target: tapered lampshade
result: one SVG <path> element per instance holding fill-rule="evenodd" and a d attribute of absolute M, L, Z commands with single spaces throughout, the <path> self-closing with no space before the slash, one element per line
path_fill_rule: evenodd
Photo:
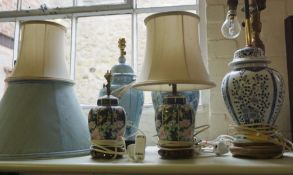
<path fill-rule="evenodd" d="M 63 50 L 65 32 L 64 27 L 56 23 L 44 21 L 32 21 L 22 23 L 21 48 L 17 64 L 11 77 L 6 79 L 8 86 L 0 102 L 0 160 L 8 159 L 12 160 L 21 159 L 49 158 L 79 156 L 89 154 L 89 149 L 90 145 L 87 121 L 75 96 L 73 88 L 74 83 L 69 80 L 65 64 Z"/>
<path fill-rule="evenodd" d="M 146 54 L 144 62 L 144 66 L 136 84 L 133 86 L 139 89 L 153 91 L 172 91 L 170 84 L 177 84 L 178 91 L 182 91 L 198 89 L 207 89 L 216 85 L 210 81 L 208 74 L 203 63 L 199 43 L 198 31 L 199 17 L 193 13 L 185 12 L 167 12 L 152 15 L 146 18 L 145 22 L 147 29 L 147 37 Z"/>
<path fill-rule="evenodd" d="M 31 21 L 29 22 L 24 22 L 22 26 L 22 31 L 20 40 L 21 42 L 19 57 L 14 71 L 9 79 L 17 80 L 18 79 L 44 79 L 65 80 L 69 80 L 69 75 L 67 71 L 64 56 L 65 27 L 60 25 L 56 23 L 45 21 Z"/>

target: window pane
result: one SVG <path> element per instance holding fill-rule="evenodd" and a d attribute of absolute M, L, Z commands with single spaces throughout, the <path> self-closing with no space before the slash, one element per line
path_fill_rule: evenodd
<path fill-rule="evenodd" d="M 9 11 L 16 10 L 17 6 L 17 0 L 0 0 L 0 11 Z"/>
<path fill-rule="evenodd" d="M 6 77 L 12 69 L 13 52 L 14 42 L 14 37 L 15 23 L 0 23 L 0 98 L 2 97 L 5 87 L 5 83 L 4 81 Z"/>
<path fill-rule="evenodd" d="M 144 21 L 144 19 L 148 16 L 152 14 L 150 13 L 146 14 L 139 14 L 137 19 L 138 23 L 138 50 L 137 67 L 138 68 L 137 71 L 138 71 L 137 75 L 139 75 L 141 73 L 142 67 L 144 60 L 145 51 L 146 47 L 146 27 Z"/>
<path fill-rule="evenodd" d="M 137 69 L 137 75 L 139 76 L 143 67 L 145 53 L 146 45 L 146 28 L 144 23 L 144 19 L 148 16 L 152 14 L 150 13 L 146 14 L 139 14 L 137 19 L 138 23 L 138 48 Z M 152 104 L 151 93 L 152 92 L 146 91 L 144 93 L 144 104 Z"/>
<path fill-rule="evenodd" d="M 46 5 L 46 7 L 49 8 L 66 7 L 73 6 L 73 0 L 22 0 L 22 3 L 21 8 L 24 9 L 39 9 L 41 5 L 47 4 Z"/>
<path fill-rule="evenodd" d="M 80 18 L 78 19 L 77 32 L 77 39 L 76 56 L 77 60 L 76 67 L 76 76 L 75 83 L 76 81 L 75 89 L 77 96 L 81 104 L 96 104 L 97 99 L 99 91 L 102 87 L 105 82 L 104 75 L 108 69 L 109 71 L 113 65 L 118 64 L 118 58 L 120 55 L 120 51 L 118 47 L 118 39 L 124 37 L 126 40 L 126 53 L 127 51 L 126 59 L 127 59 L 126 63 L 131 65 L 131 49 L 132 45 L 131 38 L 131 15 L 114 15 L 110 16 L 104 16 Z"/>
<path fill-rule="evenodd" d="M 196 4 L 197 2 L 197 0 L 137 0 L 137 6 L 140 8 L 151 7 L 155 7 L 172 6 L 185 5 L 189 5 Z"/>
<path fill-rule="evenodd" d="M 97 5 L 112 4 L 121 4 L 125 3 L 125 0 L 78 0 L 78 5 L 81 6 Z"/>

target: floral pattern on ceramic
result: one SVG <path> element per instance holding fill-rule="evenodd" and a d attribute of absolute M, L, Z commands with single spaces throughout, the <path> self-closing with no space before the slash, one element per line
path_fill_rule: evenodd
<path fill-rule="evenodd" d="M 168 101 L 160 105 L 156 114 L 155 122 L 156 126 L 156 129 L 159 139 L 163 141 L 187 141 L 185 142 L 193 141 L 194 128 L 195 122 L 195 116 L 193 111 L 190 105 L 185 103 L 181 104 L 174 104 L 168 102 Z"/>
<path fill-rule="evenodd" d="M 126 116 L 127 120 L 126 122 L 130 124 L 129 127 L 127 124 L 125 135 L 124 134 L 125 139 L 130 140 L 134 140 L 135 134 L 139 125 L 141 115 L 144 102 L 144 96 L 143 91 L 132 88 L 130 88 L 123 96 L 119 98 L 119 105 L 121 105 L 124 109 L 126 113 L 127 117 Z M 113 91 L 114 91 L 124 85 L 122 84 L 112 84 L 111 89 Z M 106 93 L 106 91 L 101 89 L 100 94 L 101 95 L 102 95 Z M 115 78 L 115 73 L 114 76 Z"/>
<path fill-rule="evenodd" d="M 125 117 L 125 113 L 122 107 L 118 106 L 111 107 L 105 106 L 100 106 L 102 107 L 97 107 L 90 110 L 88 118 L 89 130 L 91 135 L 91 139 L 94 140 L 120 140 L 124 134 L 125 132 L 125 124 L 126 126 Z"/>
<path fill-rule="evenodd" d="M 244 124 L 261 123 L 274 124 L 282 107 L 284 95 L 283 82 L 281 75 L 276 71 L 268 67 L 267 68 L 268 60 L 264 56 L 262 49 L 251 47 L 247 47 L 239 50 L 234 54 L 234 58 L 231 64 L 233 70 L 224 77 L 222 84 L 222 92 L 224 100 L 229 112 L 233 119 L 238 124 Z"/>
<path fill-rule="evenodd" d="M 245 58 L 254 58 L 258 59 L 259 58 L 263 59 L 264 58 L 264 54 L 263 51 L 259 50 L 259 48 L 248 47 L 244 47 L 246 48 L 243 48 L 239 50 L 234 53 L 234 57 L 235 59 L 240 58 L 240 59 Z"/>
<path fill-rule="evenodd" d="M 184 91 L 180 92 L 177 92 L 178 96 L 184 96 L 186 99 L 186 103 L 190 105 L 191 105 L 192 109 L 193 109 L 194 113 L 196 113 L 199 101 L 199 91 Z M 164 97 L 171 96 L 172 96 L 172 92 L 164 92 L 152 91 L 151 95 L 152 97 L 153 106 L 156 113 L 157 113 L 159 106 L 164 103 L 163 102 Z"/>

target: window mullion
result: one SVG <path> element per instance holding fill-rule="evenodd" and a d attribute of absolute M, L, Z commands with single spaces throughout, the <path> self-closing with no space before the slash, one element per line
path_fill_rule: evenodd
<path fill-rule="evenodd" d="M 19 44 L 20 28 L 20 22 L 18 21 L 16 21 L 15 24 L 14 40 L 13 56 L 12 63 L 12 67 L 14 67 L 14 63 L 16 59 L 17 61 Z"/>
<path fill-rule="evenodd" d="M 71 41 L 70 58 L 70 77 L 73 81 L 75 79 L 75 75 L 76 73 L 75 69 L 76 65 L 76 45 L 77 29 L 77 18 L 73 16 L 71 22 Z"/>
<path fill-rule="evenodd" d="M 138 27 L 137 14 L 135 13 L 136 5 L 136 0 L 133 0 L 133 5 L 132 22 L 132 59 L 131 64 L 133 68 L 135 73 L 137 73 L 137 69 L 138 65 L 137 61 L 138 55 L 137 49 L 138 51 L 138 35 L 137 33 Z"/>
<path fill-rule="evenodd" d="M 78 1 L 77 3 L 77 1 L 79 0 L 73 0 L 73 7 L 77 6 Z"/>
<path fill-rule="evenodd" d="M 104 5 L 82 6 L 65 7 L 59 8 L 50 8 L 45 11 L 44 12 L 39 9 L 26 10 L 12 11 L 4 11 L 0 12 L 0 21 L 3 22 L 8 22 L 18 20 L 25 20 L 36 19 L 57 18 L 62 18 L 71 17 L 73 13 L 76 17 L 80 14 L 82 15 L 95 16 L 95 12 L 120 11 L 130 10 L 133 8 L 127 4 L 116 4 L 112 5 Z"/>
<path fill-rule="evenodd" d="M 199 8 L 197 4 L 193 4 L 195 5 L 185 5 L 173 6 L 157 7 L 151 7 L 141 8 L 137 8 L 135 9 L 135 13 L 139 14 L 142 13 L 155 13 L 171 11 L 181 11 L 194 10 L 198 10 Z"/>
<path fill-rule="evenodd" d="M 18 55 L 19 45 L 20 29 L 20 21 L 16 21 L 15 24 L 14 39 L 13 55 L 12 63 L 12 67 L 16 66 L 14 64 L 14 63 L 17 59 Z M 16 9 L 17 11 L 21 10 L 21 8 L 22 0 L 17 0 L 17 9 Z"/>

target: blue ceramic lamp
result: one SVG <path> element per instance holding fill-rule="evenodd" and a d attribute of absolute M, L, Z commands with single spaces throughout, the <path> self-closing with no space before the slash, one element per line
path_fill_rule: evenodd
<path fill-rule="evenodd" d="M 205 89 L 215 86 L 210 80 L 202 60 L 198 36 L 198 29 L 199 17 L 195 14 L 187 12 L 168 12 L 151 15 L 145 19 L 145 24 L 147 28 L 147 40 L 146 53 L 142 71 L 137 82 L 134 86 L 139 89 L 150 91 L 161 91 L 172 92 L 172 95 L 163 98 L 163 104 L 159 106 L 156 112 L 155 121 L 156 128 L 159 139 L 158 144 L 160 148 L 159 153 L 163 158 L 185 158 L 193 156 L 193 136 L 195 124 L 195 114 L 190 105 L 186 103 L 186 98 L 178 94 L 178 91 L 183 91 Z"/>

